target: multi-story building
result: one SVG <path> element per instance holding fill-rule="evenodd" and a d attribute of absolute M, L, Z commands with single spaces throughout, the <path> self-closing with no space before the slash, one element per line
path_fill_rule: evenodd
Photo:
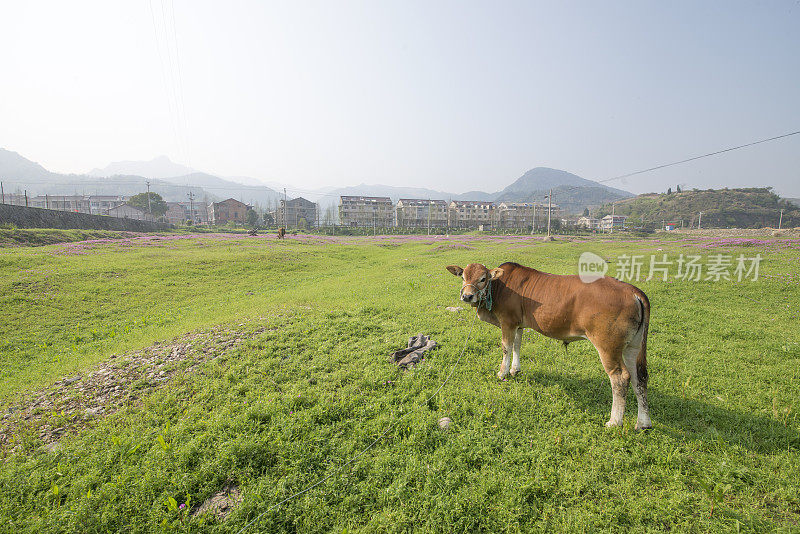
<path fill-rule="evenodd" d="M 29 206 L 61 211 L 65 211 L 85 213 L 91 213 L 91 207 L 89 197 L 81 195 L 39 195 L 29 199 Z"/>
<path fill-rule="evenodd" d="M 495 221 L 494 227 L 499 230 L 508 229 L 516 229 L 541 228 L 546 227 L 549 208 L 551 218 L 560 217 L 561 212 L 559 206 L 536 203 L 521 203 L 503 202 L 496 206 Z"/>
<path fill-rule="evenodd" d="M 395 210 L 395 225 L 399 227 L 421 228 L 428 227 L 437 228 L 446 227 L 448 224 L 448 209 L 447 202 L 443 200 L 400 199 L 397 204 Z"/>
<path fill-rule="evenodd" d="M 18 194 L 11 195 L 5 194 L 5 199 L 6 203 L 26 206 L 46 209 L 95 214 L 105 214 L 109 209 L 120 205 L 124 203 L 126 199 L 122 196 L 111 195 L 107 196 L 99 195 L 88 196 L 84 195 L 51 195 L 49 194 L 26 197 Z"/>
<path fill-rule="evenodd" d="M 32 204 L 33 197 L 28 197 L 24 194 L 15 193 L 11 193 L 5 192 L 2 197 L 1 202 L 10 205 L 25 206 L 39 207 Z"/>
<path fill-rule="evenodd" d="M 287 227 L 301 227 L 303 226 L 312 227 L 317 225 L 318 213 L 317 204 L 301 197 L 285 201 L 281 200 L 276 214 L 276 221 L 278 226 Z"/>
<path fill-rule="evenodd" d="M 448 225 L 453 228 L 478 228 L 482 226 L 486 228 L 492 227 L 495 205 L 489 201 L 451 201 L 449 205 L 448 216 L 449 221 Z"/>
<path fill-rule="evenodd" d="M 600 228 L 601 221 L 598 219 L 584 216 L 577 219 L 576 227 L 592 230 L 596 230 Z"/>
<path fill-rule="evenodd" d="M 623 215 L 607 215 L 601 219 L 600 229 L 604 232 L 613 232 L 614 230 L 623 229 L 625 228 L 625 222 L 628 217 Z"/>
<path fill-rule="evenodd" d="M 242 224 L 246 223 L 246 216 L 249 206 L 230 197 L 229 199 L 219 202 L 212 203 L 209 207 L 209 211 L 211 224 L 220 225 L 232 222 Z"/>
<path fill-rule="evenodd" d="M 389 197 L 347 196 L 340 196 L 339 217 L 341 224 L 346 226 L 367 227 L 389 227 L 393 226 L 394 220 L 394 205 Z"/>

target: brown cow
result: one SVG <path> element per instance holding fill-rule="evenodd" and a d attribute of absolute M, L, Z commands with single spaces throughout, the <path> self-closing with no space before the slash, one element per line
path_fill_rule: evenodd
<path fill-rule="evenodd" d="M 277 235 L 278 239 L 284 239 L 286 232 L 284 227 L 280 227 L 282 228 L 279 228 L 278 233 Z"/>
<path fill-rule="evenodd" d="M 501 328 L 503 359 L 498 376 L 501 380 L 510 372 L 513 376 L 520 372 L 519 360 L 523 328 L 531 328 L 544 335 L 567 343 L 587 338 L 598 351 L 602 364 L 610 379 L 613 397 L 611 415 L 606 427 L 622 426 L 628 385 L 632 381 L 638 404 L 637 430 L 652 428 L 647 400 L 647 383 L 646 344 L 650 313 L 648 297 L 636 287 L 607 276 L 587 284 L 577 276 L 565 276 L 546 273 L 514 263 L 504 263 L 494 270 L 473 262 L 463 269 L 453 265 L 446 267 L 452 274 L 462 277 L 461 300 L 476 307 L 479 318 Z M 509 356 L 512 351 L 513 359 L 509 369 Z"/>

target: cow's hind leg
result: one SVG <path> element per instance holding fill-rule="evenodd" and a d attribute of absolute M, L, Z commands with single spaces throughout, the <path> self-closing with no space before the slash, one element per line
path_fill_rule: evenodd
<path fill-rule="evenodd" d="M 623 362 L 622 351 L 618 350 L 611 351 L 598 348 L 603 366 L 610 379 L 612 391 L 612 406 L 610 418 L 606 423 L 606 427 L 622 426 L 624 413 L 626 404 L 626 397 L 631 376 Z"/>
<path fill-rule="evenodd" d="M 510 372 L 511 376 L 515 376 L 521 371 L 520 358 L 521 349 L 523 334 L 523 329 L 519 327 L 516 331 L 514 340 L 513 345 L 513 357 Z"/>
<path fill-rule="evenodd" d="M 649 407 L 647 399 L 647 378 L 645 375 L 642 380 L 639 380 L 637 365 L 637 357 L 642 349 L 641 342 L 637 343 L 633 342 L 626 347 L 623 354 L 624 363 L 631 377 L 631 384 L 636 395 L 638 407 L 637 422 L 635 428 L 638 430 L 648 429 L 652 428 L 652 424 L 649 413 Z"/>

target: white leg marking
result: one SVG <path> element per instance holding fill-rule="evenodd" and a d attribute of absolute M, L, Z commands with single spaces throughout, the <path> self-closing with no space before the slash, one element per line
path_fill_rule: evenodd
<path fill-rule="evenodd" d="M 625 393 L 621 378 L 618 374 L 615 378 L 611 378 L 612 392 L 612 406 L 610 418 L 608 422 L 606 422 L 606 427 L 622 426 L 623 422 L 623 418 L 626 402 L 624 394 Z"/>
<path fill-rule="evenodd" d="M 519 328 L 516 332 L 514 341 L 513 346 L 513 359 L 510 371 L 510 375 L 514 376 L 521 371 L 520 362 L 520 356 L 522 341 L 523 333 L 523 329 Z"/>

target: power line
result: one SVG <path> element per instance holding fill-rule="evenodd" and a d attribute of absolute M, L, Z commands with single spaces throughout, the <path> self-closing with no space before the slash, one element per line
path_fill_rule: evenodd
<path fill-rule="evenodd" d="M 161 74 L 168 105 L 168 111 L 178 153 L 182 159 L 188 160 L 188 143 L 186 139 L 186 129 L 185 113 L 182 102 L 182 83 L 176 79 L 174 61 L 179 61 L 179 56 L 174 60 L 167 27 L 168 18 L 163 0 L 161 0 L 161 29 L 163 30 L 164 50 L 163 54 L 161 39 L 154 9 L 152 4 L 153 0 L 148 0 L 154 32 L 155 44 L 159 59 Z M 174 4 L 173 8 L 173 35 L 177 35 L 174 25 Z M 175 45 L 177 57 L 177 36 Z M 165 62 L 164 54 L 168 55 Z"/>
<path fill-rule="evenodd" d="M 168 57 L 170 85 L 175 102 L 176 116 L 180 138 L 181 145 L 179 149 L 182 153 L 183 159 L 188 159 L 188 144 L 186 139 L 185 116 L 181 89 L 181 85 L 178 72 L 180 68 L 178 62 L 177 35 L 174 22 L 174 4 L 171 3 L 172 21 L 172 33 L 175 38 L 175 56 L 173 59 L 173 52 L 170 40 L 170 33 L 168 27 L 170 24 L 170 19 L 167 14 L 165 0 L 161 0 L 161 7 L 162 25 L 164 36 L 164 42 Z"/>
<path fill-rule="evenodd" d="M 188 138 L 188 124 L 186 119 L 186 115 L 184 93 L 182 70 L 179 51 L 175 13 L 174 6 L 174 0 L 170 0 L 173 34 L 175 47 L 175 51 L 178 79 L 178 94 L 180 99 L 181 109 L 181 115 L 182 125 L 184 129 L 184 139 L 186 146 L 186 160 L 189 167 L 191 167 L 191 162 Z"/>
<path fill-rule="evenodd" d="M 177 147 L 180 151 L 180 142 L 175 119 L 175 115 L 173 111 L 173 101 L 170 92 L 167 79 L 166 69 L 162 52 L 161 51 L 161 46 L 155 14 L 152 4 L 152 0 L 148 0 L 153 25 L 155 44 L 159 60 L 160 71 L 165 94 L 167 98 L 168 110 L 170 118 L 170 124 L 172 128 L 175 141 Z"/>
<path fill-rule="evenodd" d="M 800 130 L 765 139 L 760 140 L 737 146 L 681 160 L 625 174 L 602 180 L 596 182 L 603 183 L 614 180 L 621 179 L 677 165 L 732 151 L 784 138 L 800 134 Z"/>
<path fill-rule="evenodd" d="M 622 179 L 673 166 L 705 158 L 725 153 L 760 144 L 781 139 L 800 134 L 800 130 L 740 145 L 684 159 L 633 172 L 628 173 L 600 180 L 595 180 L 595 183 L 601 184 L 616 180 Z M 586 187 L 587 186 L 570 186 L 572 187 L 561 188 L 556 191 L 563 193 L 568 192 Z"/>

